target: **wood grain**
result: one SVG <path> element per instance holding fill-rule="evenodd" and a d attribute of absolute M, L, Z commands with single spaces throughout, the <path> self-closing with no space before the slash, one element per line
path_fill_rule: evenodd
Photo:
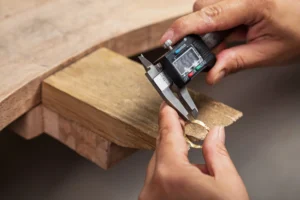
<path fill-rule="evenodd" d="M 35 9 L 45 3 L 49 2 L 50 0 L 9 0 L 0 0 L 0 21 L 14 16 L 20 13 L 25 12 L 30 10 Z"/>
<path fill-rule="evenodd" d="M 136 151 L 138 149 L 127 148 L 119 146 L 105 139 L 98 134 L 79 124 L 69 120 L 46 108 L 40 105 L 32 109 L 23 116 L 22 116 L 11 124 L 10 124 L 8 128 L 19 135 L 26 139 L 32 139 L 44 133 L 46 133 L 70 148 L 80 155 L 104 169 L 108 169 L 116 164 Z"/>
<path fill-rule="evenodd" d="M 46 108 L 43 108 L 44 116 L 45 122 L 44 120 L 45 131 L 47 134 L 53 137 L 75 151 L 82 156 L 96 164 L 104 169 L 108 169 L 123 159 L 127 157 L 136 151 L 136 149 L 127 148 L 121 147 L 105 139 L 98 134 L 95 133 L 89 129 L 73 121 L 71 121 Z"/>
<path fill-rule="evenodd" d="M 11 124 L 10 124 L 8 128 L 21 136 L 26 139 L 32 139 L 40 135 L 44 132 L 44 123 L 42 110 L 42 106 L 40 105 L 35 107 L 28 112 L 24 115 L 19 118 Z"/>
<path fill-rule="evenodd" d="M 132 0 L 112 0 L 108 1 L 100 0 L 55 0 L 43 1 L 25 0 L 20 3 L 15 1 L 1 0 L 1 10 L 3 14 L 0 19 L 0 109 L 0 130 L 29 110 L 40 103 L 40 83 L 46 77 L 102 46 L 108 47 L 127 56 L 152 48 L 158 45 L 159 38 L 173 19 L 191 11 L 194 0 L 171 0 L 161 1 L 155 0 L 151 1 L 145 0 L 138 1 Z"/>
<path fill-rule="evenodd" d="M 121 146 L 142 149 L 151 149 L 155 147 L 155 141 L 158 129 L 157 123 L 158 119 L 158 111 L 162 100 L 144 75 L 144 69 L 141 65 L 111 51 L 103 48 L 95 52 L 48 78 L 44 81 L 42 91 L 42 102 L 44 106 L 51 109 L 70 120 L 80 123 L 108 140 L 113 142 Z M 203 121 L 210 127 L 217 125 L 221 125 L 225 126 L 229 125 L 241 117 L 242 113 L 201 94 L 198 93 L 193 95 L 200 112 L 199 119 Z M 186 133 L 197 138 L 197 134 L 193 133 Z"/>

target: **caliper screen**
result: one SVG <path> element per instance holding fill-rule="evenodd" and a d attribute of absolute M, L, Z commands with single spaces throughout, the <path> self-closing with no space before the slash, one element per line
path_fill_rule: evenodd
<path fill-rule="evenodd" d="M 188 73 L 193 69 L 191 68 L 198 66 L 203 60 L 203 58 L 197 54 L 195 50 L 192 47 L 185 52 L 178 58 L 173 62 L 173 64 L 177 70 L 181 75 L 184 75 Z"/>

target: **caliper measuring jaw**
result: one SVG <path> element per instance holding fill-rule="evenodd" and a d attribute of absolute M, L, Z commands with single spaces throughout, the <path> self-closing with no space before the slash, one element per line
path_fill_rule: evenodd
<path fill-rule="evenodd" d="M 146 76 L 151 83 L 166 103 L 175 109 L 182 118 L 187 121 L 192 121 L 191 117 L 196 119 L 198 115 L 198 110 L 187 89 L 187 87 L 178 88 L 173 82 L 165 73 L 162 66 L 160 64 L 154 65 L 142 55 L 138 56 L 146 71 Z"/>

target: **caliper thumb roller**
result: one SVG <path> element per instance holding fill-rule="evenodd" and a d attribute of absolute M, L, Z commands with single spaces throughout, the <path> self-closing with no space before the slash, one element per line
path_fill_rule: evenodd
<path fill-rule="evenodd" d="M 142 55 L 138 57 L 146 70 L 146 76 L 157 91 L 167 104 L 174 108 L 184 120 L 191 121 L 197 118 L 198 114 L 198 110 L 186 87 L 189 82 L 193 79 L 201 72 L 210 70 L 216 64 L 216 58 L 212 51 L 217 46 L 227 37 L 230 31 L 224 31 L 220 32 L 215 32 L 206 34 L 202 36 L 194 35 L 188 35 L 174 45 L 174 47 L 171 40 L 165 41 L 164 48 L 170 50 L 162 56 L 153 64 Z"/>

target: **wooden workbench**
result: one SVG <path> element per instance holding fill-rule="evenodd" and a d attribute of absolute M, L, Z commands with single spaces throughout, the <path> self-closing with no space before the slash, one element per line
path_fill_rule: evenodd
<path fill-rule="evenodd" d="M 25 0 L 21 1 L 13 0 L 0 0 L 0 131 L 11 123 L 10 128 L 24 137 L 30 139 L 44 132 L 62 141 L 71 148 L 104 168 L 108 168 L 114 163 L 133 152 L 133 149 L 122 148 L 101 137 L 95 136 L 79 124 L 68 120 L 45 108 L 41 104 L 41 84 L 44 79 L 90 53 L 101 47 L 105 47 L 127 56 L 157 47 L 160 36 L 174 19 L 191 11 L 193 0 L 169 0 L 163 1 L 155 0 L 151 1 L 145 0 L 112 0 L 108 1 L 104 0 Z M 79 146 L 74 146 L 75 139 L 81 141 Z M 71 131 L 74 136 L 71 140 L 67 137 Z M 90 137 L 96 137 L 92 140 L 98 143 L 91 144 Z M 64 134 L 65 138 L 57 137 Z"/>
<path fill-rule="evenodd" d="M 156 47 L 161 35 L 173 19 L 191 11 L 193 0 L 154 0 L 150 1 L 146 0 L 76 0 L 25 0 L 21 1 L 11 0 L 0 0 L 0 123 L 0 130 L 41 102 L 40 84 L 42 80 L 78 59 L 102 46 L 107 47 L 117 52 L 127 56 Z"/>

